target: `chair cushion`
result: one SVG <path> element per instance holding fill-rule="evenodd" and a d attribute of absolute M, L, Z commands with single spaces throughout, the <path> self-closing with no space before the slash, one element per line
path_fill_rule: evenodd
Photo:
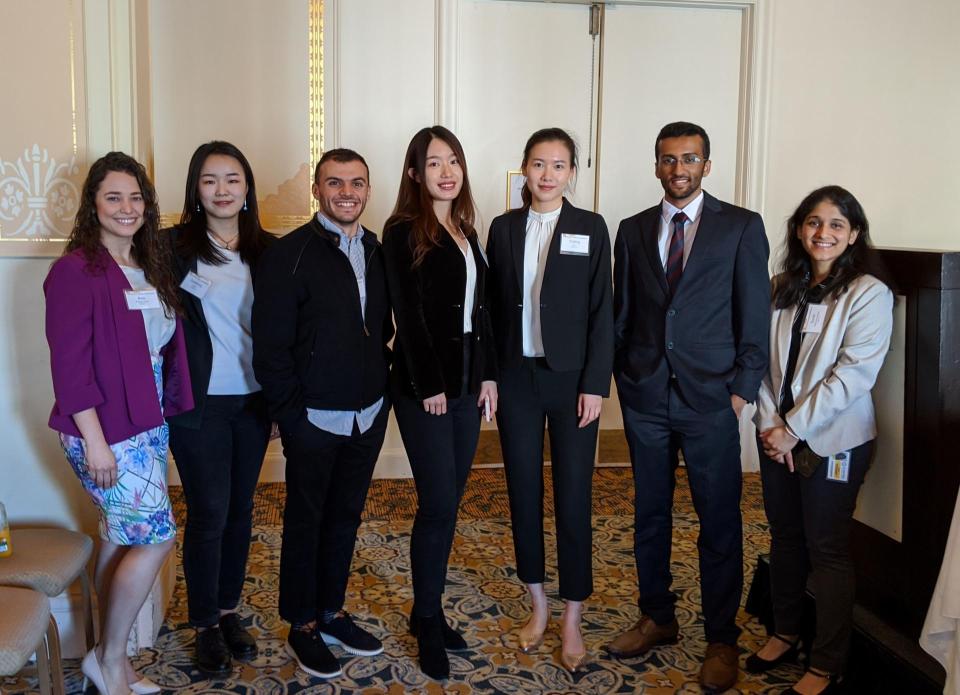
<path fill-rule="evenodd" d="M 12 556 L 0 559 L 0 585 L 27 587 L 37 590 L 51 597 L 61 594 L 84 570 L 92 552 L 93 544 L 91 538 L 83 534 L 64 529 L 11 529 Z"/>
<path fill-rule="evenodd" d="M 0 586 L 0 655 L 0 675 L 11 676 L 19 672 L 33 653 L 37 650 L 48 627 L 50 616 L 49 598 L 39 592 L 31 589 Z"/>

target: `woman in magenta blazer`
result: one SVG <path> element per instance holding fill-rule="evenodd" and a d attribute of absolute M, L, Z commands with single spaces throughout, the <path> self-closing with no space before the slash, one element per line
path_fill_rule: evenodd
<path fill-rule="evenodd" d="M 101 615 L 100 644 L 83 658 L 82 671 L 103 695 L 159 692 L 159 687 L 135 673 L 126 655 L 127 640 L 135 618 L 175 540 L 176 529 L 166 489 L 168 430 L 163 418 L 194 407 L 168 244 L 159 236 L 156 194 L 142 166 L 126 154 L 111 152 L 94 163 L 85 181 L 76 220 L 63 256 L 54 263 L 43 285 L 46 299 L 46 332 L 50 350 L 55 403 L 48 424 L 58 432 L 68 460 L 100 512 L 101 547 L 94 574 Z"/>

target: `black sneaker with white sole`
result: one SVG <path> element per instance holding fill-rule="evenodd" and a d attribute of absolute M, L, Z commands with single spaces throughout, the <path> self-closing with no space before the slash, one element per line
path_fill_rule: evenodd
<path fill-rule="evenodd" d="M 332 678 L 342 674 L 340 663 L 327 647 L 316 631 L 305 631 L 291 628 L 288 637 L 286 647 L 288 653 L 297 663 L 304 672 L 322 678 Z"/>
<path fill-rule="evenodd" d="M 358 656 L 374 656 L 383 652 L 383 646 L 380 640 L 356 624 L 348 613 L 341 611 L 335 618 L 328 622 L 317 621 L 317 633 L 326 644 L 339 646 L 349 653 Z"/>

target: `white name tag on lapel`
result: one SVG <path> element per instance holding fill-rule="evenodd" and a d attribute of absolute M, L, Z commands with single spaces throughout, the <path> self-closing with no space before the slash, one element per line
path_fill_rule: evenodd
<path fill-rule="evenodd" d="M 211 287 L 212 281 L 201 277 L 191 270 L 185 277 L 179 287 L 198 298 L 202 299 Z"/>
<path fill-rule="evenodd" d="M 578 255 L 585 256 L 589 255 L 589 235 L 573 234 L 562 233 L 561 238 L 560 253 L 566 255 Z"/>
<path fill-rule="evenodd" d="M 129 310 L 138 310 L 142 311 L 150 309 L 160 309 L 161 305 L 157 291 L 153 288 L 141 290 L 124 290 L 127 306 Z"/>
<path fill-rule="evenodd" d="M 808 304 L 806 308 L 806 312 L 803 325 L 800 332 L 807 333 L 818 333 L 822 330 L 826 316 L 827 306 L 823 304 Z"/>

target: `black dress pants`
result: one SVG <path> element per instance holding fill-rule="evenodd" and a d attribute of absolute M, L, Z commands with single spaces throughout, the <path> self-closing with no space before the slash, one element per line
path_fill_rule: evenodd
<path fill-rule="evenodd" d="M 872 440 L 851 450 L 848 483 L 828 479 L 826 458 L 809 478 L 789 471 L 786 466 L 768 459 L 758 442 L 765 511 L 770 525 L 771 539 L 770 569 L 775 628 L 778 633 L 788 635 L 799 634 L 803 595 L 808 584 L 816 599 L 816 634 L 810 656 L 810 666 L 834 674 L 841 672 L 846 662 L 853 622 L 854 570 L 850 553 L 850 535 L 857 496 L 870 464 L 873 447 Z"/>
<path fill-rule="evenodd" d="M 424 411 L 422 402 L 400 395 L 395 402 L 395 411 L 402 439 L 411 466 L 418 497 L 418 504 L 410 540 L 411 569 L 414 597 L 413 613 L 421 617 L 435 616 L 442 611 L 442 594 L 445 586 L 448 561 L 453 542 L 459 505 L 474 460 L 480 429 L 480 412 L 477 406 L 478 394 L 467 394 L 447 400 L 447 412 L 443 415 L 432 415 Z"/>
<path fill-rule="evenodd" d="M 246 395 L 208 395 L 199 430 L 170 424 L 170 445 L 182 483 L 187 507 L 187 517 L 183 546 L 183 563 L 187 592 L 189 621 L 195 627 L 209 627 L 218 624 L 221 609 L 228 610 L 235 608 L 239 602 L 244 581 L 251 533 L 253 498 L 269 437 L 270 424 L 262 392 Z"/>
<path fill-rule="evenodd" d="M 309 422 L 306 413 L 288 430 L 280 429 L 286 460 L 286 496 L 280 566 L 279 615 L 289 623 L 309 622 L 325 611 L 339 611 L 343 605 L 358 528 L 374 469 L 385 435 L 389 406 L 386 398 L 370 429 L 361 434 L 355 422 L 352 435 L 342 436 L 321 430 Z"/>
<path fill-rule="evenodd" d="M 543 452 L 545 423 L 550 438 L 552 475 L 555 509 L 559 594 L 564 600 L 584 601 L 592 594 L 592 539 L 591 506 L 592 478 L 599 424 L 598 419 L 583 428 L 578 427 L 577 407 L 580 371 L 558 372 L 549 369 L 541 358 L 525 358 L 520 368 L 502 370 L 499 385 L 499 407 L 497 417 L 509 498 L 518 577 L 524 583 L 543 583 L 545 578 L 545 560 L 543 526 Z"/>
<path fill-rule="evenodd" d="M 669 623 L 675 616 L 676 595 L 671 590 L 672 511 L 678 444 L 683 453 L 694 507 L 700 522 L 698 542 L 701 593 L 707 643 L 735 644 L 740 632 L 735 621 L 742 593 L 742 526 L 740 504 L 742 482 L 738 420 L 731 406 L 711 413 L 699 413 L 686 404 L 672 380 L 660 403 L 648 412 L 640 412 L 621 400 L 624 425 L 632 463 L 636 499 L 634 540 L 641 612 L 660 624 Z"/>

